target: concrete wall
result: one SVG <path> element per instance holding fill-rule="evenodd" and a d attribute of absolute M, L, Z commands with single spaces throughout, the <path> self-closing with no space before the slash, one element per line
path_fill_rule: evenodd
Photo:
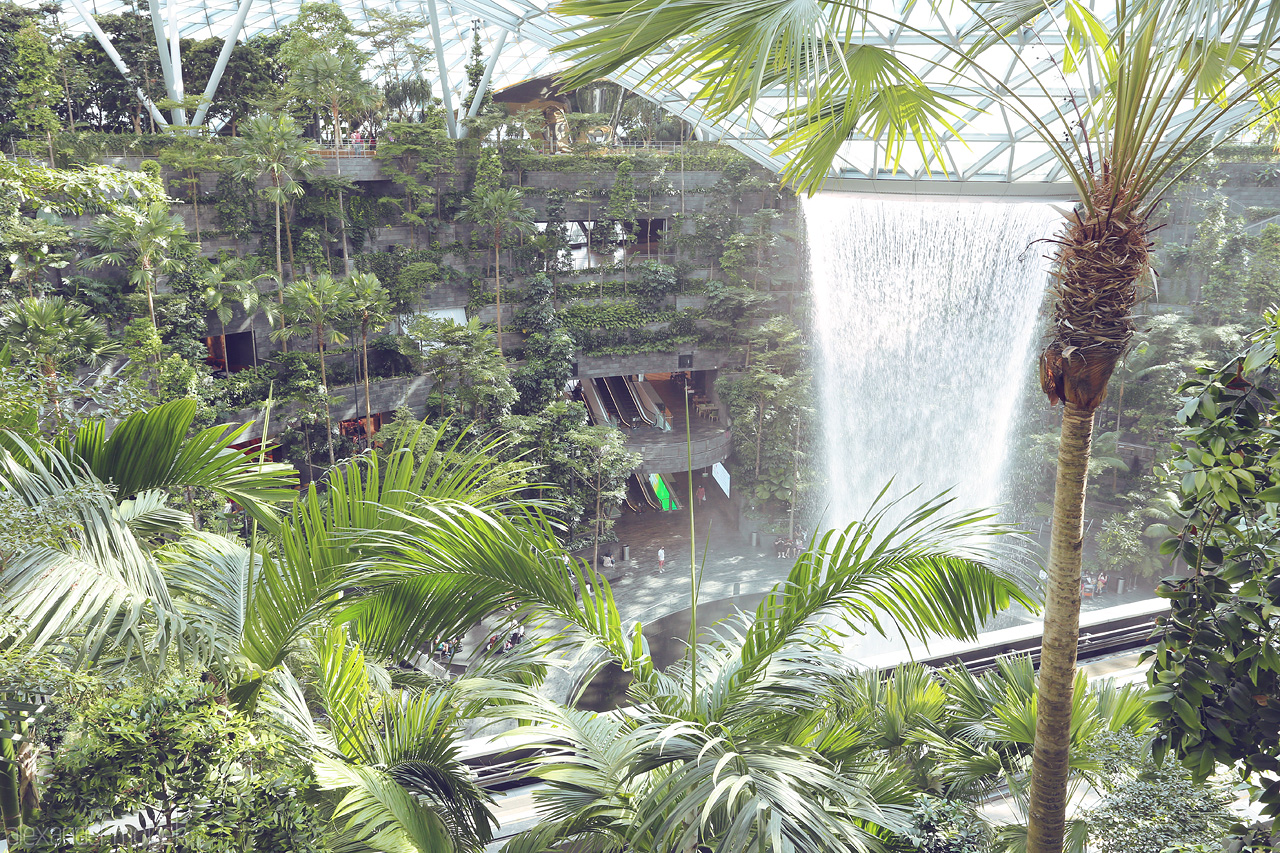
<path fill-rule="evenodd" d="M 730 354 L 722 350 L 699 349 L 691 344 L 669 353 L 646 353 L 621 355 L 591 356 L 580 355 L 577 360 L 577 377 L 584 378 L 629 375 L 645 373 L 666 373 L 684 370 L 716 370 L 730 363 Z M 679 366 L 680 354 L 693 354 L 692 368 Z"/>
<path fill-rule="evenodd" d="M 668 443 L 654 445 L 628 446 L 629 450 L 639 452 L 643 458 L 638 470 L 643 474 L 683 472 L 689 469 L 689 449 L 684 440 L 676 432 L 667 434 L 673 439 Z M 727 459 L 732 449 L 732 430 L 726 427 L 716 436 L 692 440 L 692 467 L 696 469 L 710 466 Z"/>
<path fill-rule="evenodd" d="M 426 403 L 433 381 L 430 375 L 376 380 L 370 384 L 371 411 L 375 414 L 394 411 L 406 405 L 421 417 L 425 414 Z M 365 412 L 364 384 L 330 389 L 332 418 L 335 422 L 363 417 Z M 262 436 L 262 420 L 258 408 L 240 410 L 228 419 L 229 423 L 253 423 L 239 440 L 244 441 L 256 440 Z M 272 410 L 273 435 L 278 433 L 278 424 L 287 421 L 297 410 L 297 405 L 286 405 Z"/>

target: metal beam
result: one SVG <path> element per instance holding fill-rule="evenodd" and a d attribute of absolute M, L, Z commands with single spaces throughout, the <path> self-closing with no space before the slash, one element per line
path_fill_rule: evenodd
<path fill-rule="evenodd" d="M 181 60 L 180 40 L 181 36 L 178 24 L 178 10 L 179 0 L 167 0 L 169 15 L 169 48 L 172 79 L 171 98 L 181 104 L 185 97 Z M 185 127 L 187 123 L 185 106 L 176 106 L 173 111 L 174 124 Z M 165 54 L 164 45 L 160 44 L 158 48 L 161 56 Z M 150 0 L 155 5 L 160 0 Z"/>
<path fill-rule="evenodd" d="M 437 61 L 448 132 L 449 137 L 453 139 L 459 138 L 456 117 L 453 110 L 451 89 L 448 77 L 448 71 L 441 34 L 440 17 L 438 12 L 436 0 L 427 0 L 429 14 Z"/>
<path fill-rule="evenodd" d="M 251 6 L 253 0 L 241 0 L 240 4 L 232 24 L 224 38 L 224 42 L 202 97 L 202 101 L 197 110 L 192 122 L 193 126 L 200 126 L 204 120 L 238 39 Z"/>
<path fill-rule="evenodd" d="M 165 88 L 170 99 L 174 97 L 172 70 L 169 54 L 166 48 L 166 35 L 160 5 L 162 0 L 149 0 L 149 11 Z"/>
<path fill-rule="evenodd" d="M 493 52 L 489 58 L 467 114 L 469 120 L 477 115 L 484 96 L 488 89 L 492 75 L 505 44 L 508 34 L 507 30 L 501 29 L 496 44 L 492 47 Z M 465 137 L 468 128 L 463 127 L 461 134 Z"/>
<path fill-rule="evenodd" d="M 126 64 L 108 37 L 99 26 L 85 7 L 82 0 L 70 0 L 82 20 L 121 74 L 127 80 L 132 80 L 132 76 Z M 168 123 L 154 104 L 140 87 L 135 87 L 135 91 L 140 101 L 146 106 L 151 117 L 161 126 L 167 127 Z"/>

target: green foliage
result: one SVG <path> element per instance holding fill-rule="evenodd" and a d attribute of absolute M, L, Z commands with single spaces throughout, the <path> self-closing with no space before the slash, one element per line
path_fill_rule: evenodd
<path fill-rule="evenodd" d="M 279 30 L 285 41 L 279 50 L 279 60 L 287 71 L 293 72 L 307 60 L 320 55 L 332 55 L 354 64 L 357 69 L 362 68 L 367 59 L 367 54 L 361 51 L 357 45 L 355 28 L 338 4 L 321 2 L 306 2 L 301 5 L 297 17 Z"/>
<path fill-rule="evenodd" d="M 648 307 L 653 308 L 659 306 L 670 295 L 675 293 L 680 283 L 679 276 L 675 268 L 655 261 L 645 261 L 640 266 L 640 272 L 636 281 L 631 284 L 631 292 Z"/>
<path fill-rule="evenodd" d="M 48 41 L 31 16 L 27 17 L 17 29 L 6 32 L 3 40 L 9 43 L 0 48 L 0 57 L 5 63 L 0 73 L 0 99 L 5 105 L 0 108 L 0 137 L 33 137 L 37 139 L 59 130 L 59 120 L 49 105 L 57 102 L 57 63 Z"/>
<path fill-rule="evenodd" d="M 1128 732 L 1104 732 L 1089 744 L 1090 750 L 1110 771 L 1101 777 L 1105 798 L 1101 805 L 1088 811 L 1084 817 L 1089 823 L 1092 848 L 1104 853 L 1155 853 L 1197 845 L 1220 849 L 1231 827 L 1239 822 L 1240 816 L 1229 807 L 1236 798 L 1229 785 L 1220 780 L 1204 783 L 1195 781 L 1191 774 L 1171 760 L 1156 762 L 1151 757 L 1146 740 Z"/>
<path fill-rule="evenodd" d="M 419 261 L 406 264 L 394 280 L 396 288 L 394 297 L 404 304 L 411 304 L 423 296 L 440 283 L 441 279 L 441 272 L 438 265 L 429 261 Z"/>
<path fill-rule="evenodd" d="M 507 362 L 497 349 L 490 331 L 473 318 L 466 325 L 419 315 L 410 323 L 407 332 L 422 348 L 425 354 L 425 365 L 435 378 L 429 408 L 437 406 L 440 417 L 451 411 L 478 420 L 492 420 L 507 414 L 518 396 L 511 382 Z"/>
<path fill-rule="evenodd" d="M 915 807 L 911 814 L 911 824 L 902 833 L 913 850 L 923 853 L 985 853 L 989 848 L 989 831 L 971 804 L 919 794 L 915 799 Z"/>
<path fill-rule="evenodd" d="M 1176 554 L 1193 571 L 1190 578 L 1166 580 L 1157 592 L 1172 605 L 1154 652 L 1149 652 L 1152 709 L 1160 721 L 1159 753 L 1170 748 L 1199 779 L 1207 778 L 1219 764 L 1232 768 L 1258 785 L 1267 813 L 1280 814 L 1280 572 L 1280 530 L 1275 511 L 1280 501 L 1279 446 L 1271 421 L 1280 411 L 1272 387 L 1277 367 L 1280 316 L 1272 312 L 1245 352 L 1219 368 L 1203 367 L 1181 389 L 1183 396 L 1178 418 L 1183 425 L 1168 474 L 1178 490 L 1180 531 L 1160 547 L 1163 554 Z"/>
<path fill-rule="evenodd" d="M 84 712 L 53 759 L 43 811 L 25 850 L 121 850 L 160 844 L 173 851 L 236 851 L 250 849 L 281 849 L 319 853 L 322 824 L 306 796 L 313 782 L 291 762 L 285 744 L 224 705 L 213 691 L 176 683 L 104 694 Z M 101 840 L 90 828 L 105 821 L 139 813 L 141 828 Z"/>

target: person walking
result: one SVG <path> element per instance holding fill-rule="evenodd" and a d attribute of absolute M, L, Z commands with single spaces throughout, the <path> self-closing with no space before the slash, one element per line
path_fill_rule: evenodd
<path fill-rule="evenodd" d="M 706 496 L 706 491 L 704 486 L 700 484 L 697 489 L 695 494 L 696 500 L 699 506 L 705 504 Z"/>
<path fill-rule="evenodd" d="M 657 551 L 659 573 L 665 572 L 665 549 L 661 547 Z"/>

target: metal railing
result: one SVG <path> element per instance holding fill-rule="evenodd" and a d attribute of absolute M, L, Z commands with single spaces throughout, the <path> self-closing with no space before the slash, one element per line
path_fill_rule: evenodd
<path fill-rule="evenodd" d="M 372 139 L 364 138 L 357 142 L 344 138 L 342 145 L 338 146 L 335 140 L 311 140 L 313 152 L 323 157 L 371 157 L 375 156 L 377 138 Z"/>

